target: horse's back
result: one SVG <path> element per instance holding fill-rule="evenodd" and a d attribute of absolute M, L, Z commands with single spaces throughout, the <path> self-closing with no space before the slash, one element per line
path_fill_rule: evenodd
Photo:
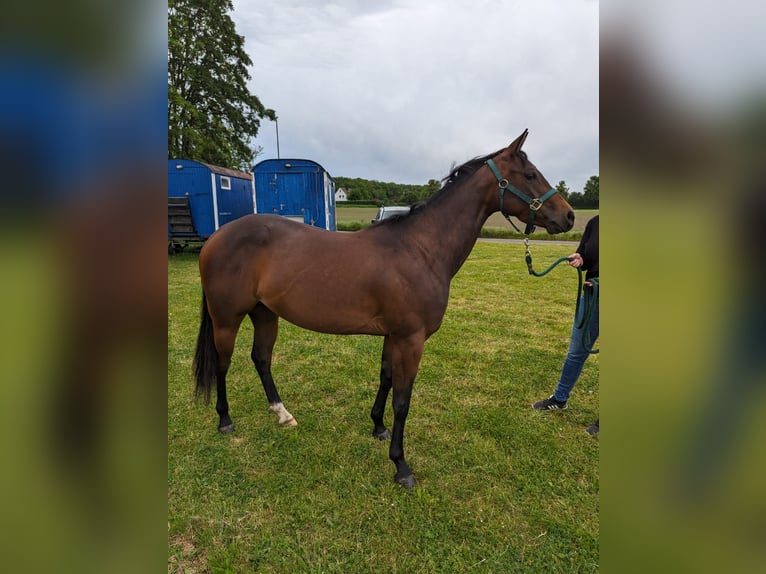
<path fill-rule="evenodd" d="M 200 253 L 200 273 L 206 294 L 215 289 L 229 299 L 236 292 L 237 307 L 246 308 L 261 300 L 276 312 L 280 304 L 284 305 L 284 295 L 310 288 L 314 296 L 321 298 L 325 290 L 337 289 L 359 272 L 363 262 L 368 258 L 368 250 L 359 251 L 359 242 L 351 240 L 345 234 L 324 230 L 269 214 L 255 214 L 237 219 L 222 227 L 211 236 Z"/>
<path fill-rule="evenodd" d="M 274 240 L 279 240 L 287 236 L 331 233 L 327 231 L 271 214 L 254 214 L 239 218 L 221 227 L 211 236 L 203 247 L 203 251 L 225 248 L 231 249 L 241 243 L 241 247 L 246 247 L 250 245 L 263 246 Z"/>
<path fill-rule="evenodd" d="M 204 275 L 204 268 L 212 265 L 229 266 L 238 265 L 246 260 L 289 249 L 295 242 L 309 244 L 317 240 L 317 236 L 321 236 L 333 233 L 270 214 L 254 214 L 239 218 L 221 227 L 207 240 L 200 253 L 200 268 Z"/>

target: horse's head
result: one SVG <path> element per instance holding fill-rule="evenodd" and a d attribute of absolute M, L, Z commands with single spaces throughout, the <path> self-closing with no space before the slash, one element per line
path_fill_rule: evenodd
<path fill-rule="evenodd" d="M 503 215 L 516 217 L 527 224 L 525 233 L 529 234 L 535 226 L 543 226 L 551 234 L 565 232 L 573 227 L 575 216 L 572 207 L 549 183 L 521 149 L 529 131 L 525 130 L 516 140 L 487 163 L 498 181 L 499 208 Z"/>

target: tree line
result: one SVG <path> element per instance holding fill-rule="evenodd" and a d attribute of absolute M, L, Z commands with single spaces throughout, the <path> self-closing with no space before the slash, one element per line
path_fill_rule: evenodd
<path fill-rule="evenodd" d="M 432 179 L 425 185 L 402 184 L 357 178 L 334 177 L 336 189 L 345 189 L 349 201 L 369 202 L 379 205 L 408 205 L 425 200 L 441 188 L 441 181 Z M 561 194 L 573 207 L 581 209 L 597 209 L 599 205 L 599 176 L 592 176 L 586 183 L 582 192 L 572 192 L 562 179 L 555 187 Z"/>
<path fill-rule="evenodd" d="M 441 188 L 441 183 L 437 180 L 431 180 L 425 185 L 402 184 L 357 178 L 333 177 L 337 189 L 341 188 L 346 191 L 349 201 L 371 202 L 380 205 L 390 205 L 394 204 L 409 205 L 426 199 Z"/>
<path fill-rule="evenodd" d="M 572 192 L 562 179 L 555 187 L 559 192 L 570 204 L 573 208 L 588 209 L 595 209 L 599 208 L 599 176 L 595 175 L 589 178 L 584 187 L 582 192 Z"/>

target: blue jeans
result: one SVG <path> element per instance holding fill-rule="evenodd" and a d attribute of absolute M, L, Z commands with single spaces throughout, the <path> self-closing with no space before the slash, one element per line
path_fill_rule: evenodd
<path fill-rule="evenodd" d="M 563 402 L 567 401 L 572 390 L 583 369 L 585 362 L 589 355 L 583 343 L 583 328 L 578 330 L 577 326 L 581 320 L 584 309 L 584 298 L 581 298 L 578 311 L 574 321 L 567 355 L 563 365 L 559 381 L 554 393 L 555 399 Z M 598 338 L 599 330 L 599 305 L 596 299 L 591 317 L 588 323 L 589 331 L 589 339 L 586 343 L 592 348 Z"/>

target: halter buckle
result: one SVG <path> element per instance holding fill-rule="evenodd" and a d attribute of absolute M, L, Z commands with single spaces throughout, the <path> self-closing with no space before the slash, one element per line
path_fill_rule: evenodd
<path fill-rule="evenodd" d="M 542 207 L 543 203 L 536 198 L 530 202 L 529 207 L 532 211 L 536 211 L 540 209 Z"/>

